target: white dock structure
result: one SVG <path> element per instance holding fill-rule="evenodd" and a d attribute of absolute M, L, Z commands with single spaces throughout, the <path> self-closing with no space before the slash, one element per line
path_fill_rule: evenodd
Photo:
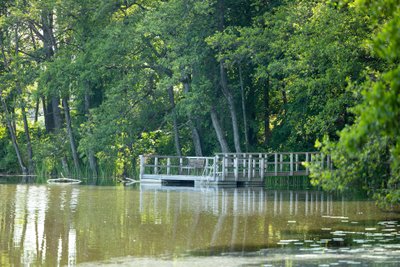
<path fill-rule="evenodd" d="M 140 155 L 140 179 L 142 183 L 164 183 L 193 183 L 193 185 L 217 185 L 236 186 L 240 185 L 251 186 L 262 186 L 267 177 L 280 176 L 309 176 L 309 170 L 306 164 L 311 162 L 321 164 L 321 167 L 332 168 L 330 157 L 318 152 L 278 152 L 274 153 L 223 153 L 217 154 L 213 157 L 184 157 L 152 155 Z"/>

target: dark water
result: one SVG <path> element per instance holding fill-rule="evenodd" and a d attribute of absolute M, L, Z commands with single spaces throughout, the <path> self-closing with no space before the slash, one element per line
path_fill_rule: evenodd
<path fill-rule="evenodd" d="M 0 266 L 72 266 L 77 265 L 96 266 L 100 265 L 151 266 L 342 266 L 400 266 L 400 214 L 384 212 L 375 207 L 372 201 L 350 199 L 317 191 L 272 191 L 255 188 L 223 189 L 219 188 L 177 188 L 142 186 L 130 187 L 116 186 L 0 184 Z"/>

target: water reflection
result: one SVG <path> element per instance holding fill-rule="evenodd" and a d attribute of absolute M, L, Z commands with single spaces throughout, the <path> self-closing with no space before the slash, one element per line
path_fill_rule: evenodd
<path fill-rule="evenodd" d="M 216 215 L 224 214 L 247 215 L 270 213 L 274 216 L 309 216 L 322 215 L 329 216 L 337 213 L 340 205 L 340 209 L 342 216 L 346 211 L 345 199 L 342 197 L 340 202 L 337 200 L 334 201 L 332 195 L 323 192 L 297 191 L 267 191 L 261 188 L 204 188 L 200 189 L 192 188 L 177 188 L 160 187 L 142 186 L 140 196 L 140 212 L 152 210 L 156 215 L 162 212 L 170 213 L 170 194 L 174 192 L 179 192 L 179 211 L 186 210 L 210 212 Z M 166 203 L 166 208 L 160 207 L 158 203 Z"/>
<path fill-rule="evenodd" d="M 66 264 L 71 265 L 75 265 L 76 261 L 76 231 L 74 228 L 74 221 L 71 214 L 75 211 L 78 203 L 79 189 L 67 187 L 52 188 L 47 186 L 9 185 L 0 187 L 0 200 L 2 204 L 2 213 L 0 213 L 0 218 L 4 225 L 1 226 L 1 242 L 0 251 L 2 255 L 0 266 L 17 265 L 21 264 L 25 266 L 38 265 L 50 265 L 57 266 Z M 5 240 L 13 242 L 8 245 Z M 9 227 L 3 227 L 5 225 Z"/>
<path fill-rule="evenodd" d="M 13 233 L 14 249 L 22 251 L 21 256 L 21 263 L 25 265 L 30 265 L 33 263 L 43 263 L 46 257 L 45 251 L 46 245 L 46 240 L 44 231 L 45 213 L 47 209 L 47 191 L 45 187 L 32 187 L 21 185 L 16 186 L 15 200 L 14 229 Z"/>
<path fill-rule="evenodd" d="M 337 198 L 327 193 L 314 191 L 268 191 L 258 188 L 203 188 L 141 187 L 137 189 L 116 187 L 71 186 L 0 185 L 0 266 L 42 266 L 72 266 L 85 262 L 99 261 L 125 256 L 155 258 L 181 257 L 185 255 L 220 255 L 226 253 L 245 253 L 289 246 L 316 249 L 329 245 L 338 246 L 348 246 L 349 236 L 354 236 L 351 242 L 361 246 L 370 244 L 368 240 L 384 240 L 386 245 L 391 245 L 400 235 L 397 223 L 399 215 L 381 212 L 370 201 L 348 201 L 342 197 Z"/>

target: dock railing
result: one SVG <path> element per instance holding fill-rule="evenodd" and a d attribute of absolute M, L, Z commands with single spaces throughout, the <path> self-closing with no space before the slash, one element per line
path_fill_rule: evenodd
<path fill-rule="evenodd" d="M 213 157 L 180 157 L 176 156 L 140 155 L 140 179 L 162 179 L 166 177 L 180 179 L 195 178 L 195 180 L 232 181 L 241 181 L 245 182 L 260 181 L 269 176 L 305 176 L 309 175 L 308 163 L 312 163 L 321 164 L 321 167 L 328 168 L 332 168 L 332 163 L 330 157 L 318 152 L 278 152 L 274 153 L 221 153 L 217 154 Z"/>
<path fill-rule="evenodd" d="M 216 174 L 215 166 L 218 164 L 215 164 L 216 157 L 185 157 L 171 156 L 149 155 L 140 155 L 140 179 L 147 178 L 153 178 L 159 176 L 182 176 L 189 177 L 193 176 L 198 177 L 204 177 L 204 179 L 210 179 L 215 178 L 215 172 Z"/>
<path fill-rule="evenodd" d="M 261 179 L 270 176 L 305 176 L 309 175 L 309 169 L 306 164 L 311 162 L 321 164 L 321 166 L 331 168 L 332 163 L 329 156 L 326 156 L 319 152 L 277 152 L 275 153 L 221 153 L 217 154 L 220 173 L 222 177 L 234 177 L 235 180 L 244 180 Z"/>

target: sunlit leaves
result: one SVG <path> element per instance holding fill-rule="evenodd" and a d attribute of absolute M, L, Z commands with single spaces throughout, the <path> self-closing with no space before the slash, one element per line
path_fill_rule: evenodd
<path fill-rule="evenodd" d="M 400 48 L 400 36 L 398 29 L 400 24 L 398 1 L 355 1 L 360 13 L 372 18 L 371 27 L 379 29 L 369 42 L 372 46 L 373 52 L 386 62 L 383 74 L 368 68 L 366 75 L 366 81 L 353 89 L 362 92 L 363 102 L 351 110 L 357 115 L 355 124 L 344 129 L 340 134 L 340 139 L 337 144 L 326 140 L 323 149 L 331 153 L 337 169 L 329 175 L 325 174 L 315 180 L 325 185 L 334 179 L 338 186 L 343 188 L 355 183 L 360 185 L 376 197 L 381 203 L 398 204 L 400 200 L 400 196 L 398 188 L 400 173 L 400 153 L 399 149 L 400 139 L 400 100 L 399 96 L 400 90 L 400 69 L 398 61 Z"/>

